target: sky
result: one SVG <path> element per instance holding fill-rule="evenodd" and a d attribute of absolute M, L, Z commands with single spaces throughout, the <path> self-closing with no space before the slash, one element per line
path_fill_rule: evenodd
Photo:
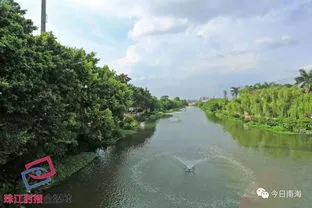
<path fill-rule="evenodd" d="M 83 48 L 88 52 L 94 51 L 101 60 L 99 65 L 107 65 L 119 73 L 127 73 L 132 79 L 132 83 L 139 86 L 148 88 L 152 94 L 157 96 L 168 95 L 172 97 L 177 96 L 188 99 L 195 99 L 201 97 L 215 97 L 222 96 L 224 90 L 228 90 L 233 86 L 237 87 L 264 81 L 291 82 L 301 67 L 308 70 L 312 68 L 311 52 L 312 46 L 312 0 L 265 0 L 257 1 L 235 0 L 100 0 L 47 0 L 47 31 L 52 31 L 63 45 L 79 48 Z M 40 27 L 40 18 L 41 0 L 17 0 L 23 9 L 28 10 L 26 17 L 32 19 L 36 26 Z"/>

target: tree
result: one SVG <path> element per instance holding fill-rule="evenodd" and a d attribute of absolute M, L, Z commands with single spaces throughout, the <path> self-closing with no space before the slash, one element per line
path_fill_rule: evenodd
<path fill-rule="evenodd" d="M 151 112 L 155 112 L 160 110 L 161 108 L 161 104 L 159 100 L 156 98 L 158 97 L 152 96 L 151 103 L 151 109 L 150 107 Z"/>
<path fill-rule="evenodd" d="M 77 49 L 66 47 L 60 44 L 52 33 L 44 33 L 35 37 L 32 33 L 35 28 L 32 21 L 24 18 L 25 11 L 21 10 L 18 4 L 11 0 L 2 0 L 0 4 L 0 141 L 0 190 L 3 183 L 7 183 L 6 178 L 21 177 L 16 175 L 25 163 L 37 158 L 48 155 L 57 160 L 67 155 L 75 154 L 80 151 L 91 151 L 99 147 L 105 146 L 110 140 L 116 138 L 116 131 L 119 126 L 118 122 L 125 111 L 130 99 L 129 85 L 118 80 L 115 73 L 106 66 L 101 68 L 96 66 L 99 59 L 95 58 L 95 53 L 87 53 L 82 49 Z"/>
<path fill-rule="evenodd" d="M 231 95 L 235 98 L 238 96 L 240 87 L 231 87 Z"/>
<path fill-rule="evenodd" d="M 132 90 L 131 103 L 131 108 L 136 112 L 141 112 L 144 114 L 150 113 L 153 112 L 160 110 L 161 106 L 160 102 L 156 97 L 152 96 L 148 89 L 144 88 L 138 87 L 131 85 Z"/>
<path fill-rule="evenodd" d="M 304 88 L 306 93 L 308 93 L 312 91 L 312 70 L 308 71 L 310 72 L 303 70 L 305 69 L 300 69 L 299 72 L 300 74 L 301 75 L 295 78 L 296 84 L 297 85 L 301 87 L 302 88 Z"/>
<path fill-rule="evenodd" d="M 223 91 L 224 97 L 224 99 L 227 99 L 227 91 L 225 90 Z"/>
<path fill-rule="evenodd" d="M 181 101 L 179 97 L 175 97 L 174 100 L 176 102 L 180 102 Z"/>
<path fill-rule="evenodd" d="M 167 95 L 163 95 L 165 96 L 161 96 L 160 100 L 168 100 L 169 98 L 169 96 Z"/>
<path fill-rule="evenodd" d="M 123 83 L 127 83 L 132 80 L 131 79 L 127 74 L 122 73 L 122 74 L 116 76 L 117 80 L 118 80 Z"/>

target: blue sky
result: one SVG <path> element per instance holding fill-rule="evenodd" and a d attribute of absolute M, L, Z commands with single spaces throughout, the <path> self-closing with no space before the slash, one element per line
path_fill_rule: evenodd
<path fill-rule="evenodd" d="M 147 87 L 156 96 L 167 95 L 171 97 L 178 96 L 185 98 L 198 98 L 202 96 L 222 96 L 223 90 L 228 89 L 232 86 L 241 86 L 256 82 L 286 80 L 291 80 L 296 75 L 299 68 L 312 69 L 311 55 L 312 41 L 312 0 L 264 0 L 260 1 L 206 0 L 91 0 L 47 0 L 47 30 L 54 33 L 62 44 L 85 49 L 89 52 L 94 51 L 101 60 L 100 65 L 108 65 L 119 73 L 127 73 L 132 78 L 132 82 L 138 86 Z M 18 0 L 23 9 L 28 9 L 27 17 L 33 20 L 36 26 L 40 27 L 40 0 Z"/>

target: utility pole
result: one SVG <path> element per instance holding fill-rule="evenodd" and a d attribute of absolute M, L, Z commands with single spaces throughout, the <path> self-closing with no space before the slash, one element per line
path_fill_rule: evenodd
<path fill-rule="evenodd" d="M 46 0 L 41 0 L 41 34 L 45 32 L 46 32 Z"/>

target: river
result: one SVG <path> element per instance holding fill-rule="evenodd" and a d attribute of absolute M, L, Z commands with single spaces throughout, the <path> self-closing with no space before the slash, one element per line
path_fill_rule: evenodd
<path fill-rule="evenodd" d="M 50 193 L 70 193 L 72 197 L 72 204 L 57 205 L 53 207 L 81 208 L 201 208 L 307 208 L 312 206 L 312 139 L 305 136 L 283 135 L 271 133 L 263 130 L 247 127 L 242 124 L 218 119 L 207 119 L 206 115 L 199 108 L 189 107 L 184 110 L 173 113 L 173 117 L 159 120 L 155 123 L 146 123 L 144 129 L 134 135 L 124 139 L 106 150 L 99 150 L 99 158 L 60 185 L 49 190 Z M 256 190 L 261 187 L 269 194 L 269 199 L 264 199 L 256 194 Z"/>

